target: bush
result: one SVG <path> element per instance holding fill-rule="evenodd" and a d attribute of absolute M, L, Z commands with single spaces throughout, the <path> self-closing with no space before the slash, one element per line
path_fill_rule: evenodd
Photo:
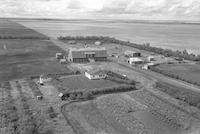
<path fill-rule="evenodd" d="M 89 100 L 96 96 L 96 95 L 107 94 L 111 93 L 124 92 L 129 91 L 136 90 L 136 87 L 132 85 L 122 85 L 118 86 L 108 87 L 106 88 L 92 89 L 88 91 L 89 90 L 76 91 L 69 93 L 64 94 L 62 98 L 62 100 L 67 100 L 65 99 L 74 100 Z"/>
<path fill-rule="evenodd" d="M 57 117 L 57 112 L 56 114 L 52 106 L 50 106 L 47 111 L 47 115 L 48 113 L 50 118 L 54 118 Z"/>

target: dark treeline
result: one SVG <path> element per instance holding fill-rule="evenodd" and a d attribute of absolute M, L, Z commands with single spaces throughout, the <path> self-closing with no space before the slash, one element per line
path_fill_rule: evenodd
<path fill-rule="evenodd" d="M 47 37 L 43 37 L 31 36 L 0 36 L 0 39 L 33 39 L 44 40 L 48 40 L 51 38 Z"/>
<path fill-rule="evenodd" d="M 170 49 L 167 49 L 155 47 L 150 46 L 150 43 L 140 44 L 132 43 L 128 41 L 124 41 L 116 39 L 116 38 L 105 36 L 67 36 L 63 37 L 61 36 L 57 38 L 60 40 L 68 40 L 83 41 L 81 40 L 90 41 L 101 41 L 103 43 L 114 43 L 122 45 L 130 46 L 135 48 L 152 52 L 159 54 L 161 54 L 167 57 L 171 57 L 170 56 L 174 57 L 183 58 L 187 60 L 198 61 L 200 61 L 200 55 L 196 55 L 192 53 L 190 55 L 186 50 L 182 51 L 178 51 L 180 50 L 174 51 Z"/>
<path fill-rule="evenodd" d="M 113 87 L 98 88 L 86 90 L 78 90 L 66 93 L 60 98 L 63 100 L 88 100 L 94 98 L 96 96 L 106 94 L 114 93 L 125 92 L 137 90 L 137 89 L 134 85 L 120 84 L 122 85 L 112 86 Z"/>

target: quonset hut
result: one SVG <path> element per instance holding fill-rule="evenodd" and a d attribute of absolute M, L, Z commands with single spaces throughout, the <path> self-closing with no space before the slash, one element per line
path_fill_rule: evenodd
<path fill-rule="evenodd" d="M 107 59 L 107 50 L 105 48 L 101 47 L 102 48 L 96 48 L 88 47 L 86 48 L 70 48 L 69 51 L 68 57 L 68 61 L 78 63 L 83 62 L 98 61 L 106 61 Z"/>

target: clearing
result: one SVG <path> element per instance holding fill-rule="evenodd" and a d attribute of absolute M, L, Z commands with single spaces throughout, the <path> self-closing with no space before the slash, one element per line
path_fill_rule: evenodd
<path fill-rule="evenodd" d="M 92 89 L 97 88 L 110 87 L 116 85 L 117 85 L 119 84 L 108 80 L 101 79 L 99 80 L 89 80 L 89 79 L 84 76 L 86 75 L 70 75 L 72 76 L 67 76 L 63 78 L 60 78 L 59 81 L 53 81 L 54 85 L 57 86 L 62 87 L 63 90 L 64 88 L 64 92 L 68 92 L 81 89 Z"/>

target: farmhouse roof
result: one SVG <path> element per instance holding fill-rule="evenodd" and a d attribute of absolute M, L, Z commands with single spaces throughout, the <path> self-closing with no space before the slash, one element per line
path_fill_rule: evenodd
<path fill-rule="evenodd" d="M 104 70 L 90 70 L 86 72 L 91 75 L 106 74 L 106 71 Z"/>

